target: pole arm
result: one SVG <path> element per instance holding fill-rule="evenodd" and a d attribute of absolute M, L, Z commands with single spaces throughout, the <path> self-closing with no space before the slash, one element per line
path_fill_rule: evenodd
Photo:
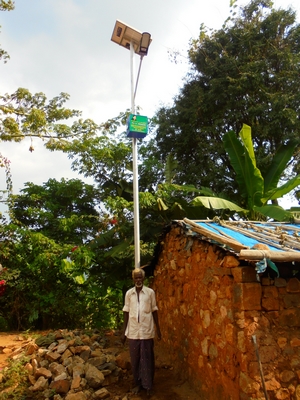
<path fill-rule="evenodd" d="M 141 68 L 141 67 L 143 59 L 144 56 L 142 55 L 141 54 L 140 59 L 139 67 L 138 71 L 136 83 L 133 97 L 134 98 L 134 102 L 135 101 L 137 90 L 140 74 Z"/>
<path fill-rule="evenodd" d="M 135 91 L 134 86 L 135 88 L 134 81 L 134 47 L 132 41 L 130 44 L 130 69 L 131 87 L 131 113 L 134 114 L 135 114 Z"/>

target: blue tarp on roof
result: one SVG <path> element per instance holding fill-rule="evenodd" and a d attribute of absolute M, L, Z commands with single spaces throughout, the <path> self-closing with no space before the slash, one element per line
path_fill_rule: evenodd
<path fill-rule="evenodd" d="M 261 241 L 249 237 L 239 232 L 237 232 L 227 227 L 221 226 L 218 224 L 213 222 L 209 223 L 201 222 L 196 222 L 197 224 L 198 225 L 213 232 L 213 233 L 220 234 L 222 233 L 248 247 L 251 248 L 256 244 L 261 243 Z M 277 251 L 284 251 L 281 249 L 279 249 L 270 245 L 268 245 L 270 249 L 270 250 Z M 255 230 L 249 229 L 249 232 L 255 234 Z M 268 229 L 270 227 L 264 226 Z"/>
<path fill-rule="evenodd" d="M 300 251 L 300 224 L 270 222 L 244 221 L 230 221 L 196 220 L 192 221 L 185 218 L 184 223 L 191 228 L 192 231 L 222 246 L 230 247 L 235 250 L 246 248 L 251 249 L 258 244 L 264 244 L 268 246 L 269 250 L 277 252 L 296 251 Z"/>

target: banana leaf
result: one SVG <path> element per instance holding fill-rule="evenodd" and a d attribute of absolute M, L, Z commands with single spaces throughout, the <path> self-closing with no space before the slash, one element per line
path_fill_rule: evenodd
<path fill-rule="evenodd" d="M 291 179 L 287 182 L 281 186 L 277 188 L 275 188 L 266 193 L 265 194 L 262 200 L 265 204 L 268 200 L 272 200 L 280 198 L 286 194 L 289 193 L 295 188 L 300 185 L 300 175 L 297 175 L 297 176 Z"/>
<path fill-rule="evenodd" d="M 250 156 L 247 148 L 250 144 L 248 143 L 246 148 L 237 137 L 234 132 L 230 131 L 224 135 L 223 140 L 225 149 L 229 156 L 232 166 L 236 173 L 236 179 L 239 185 L 241 194 L 243 197 L 247 199 L 247 206 L 252 210 L 254 205 L 261 206 L 261 199 L 263 195 L 264 185 L 264 181 L 260 171 L 256 166 L 256 164 L 253 160 L 252 156 Z M 243 143 L 248 142 L 249 130 L 245 130 L 241 135 L 243 135 Z"/>
<path fill-rule="evenodd" d="M 201 205 L 209 209 L 227 209 L 233 211 L 247 213 L 248 211 L 229 201 L 221 198 L 215 197 L 197 196 L 199 197 L 194 198 L 192 202 L 193 205 L 197 206 Z"/>
<path fill-rule="evenodd" d="M 293 214 L 279 206 L 275 205 L 264 205 L 266 206 L 258 207 L 254 207 L 254 211 L 260 213 L 266 217 L 281 222 L 287 221 L 285 222 L 292 221 L 293 219 Z"/>
<path fill-rule="evenodd" d="M 247 150 L 250 157 L 252 161 L 254 166 L 256 166 L 256 160 L 254 152 L 252 140 L 251 127 L 245 124 L 244 123 L 239 135 L 244 145 Z"/>
<path fill-rule="evenodd" d="M 278 150 L 273 158 L 272 162 L 266 173 L 264 177 L 264 192 L 266 193 L 273 189 L 277 188 L 279 181 L 283 173 L 292 157 L 297 144 L 295 141 L 291 141 L 284 145 L 280 146 Z"/>

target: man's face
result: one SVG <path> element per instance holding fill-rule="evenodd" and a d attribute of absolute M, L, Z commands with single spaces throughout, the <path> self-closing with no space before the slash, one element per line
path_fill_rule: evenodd
<path fill-rule="evenodd" d="M 143 285 L 144 277 L 143 279 L 143 274 L 140 272 L 136 273 L 135 273 L 133 277 L 133 280 L 136 287 L 141 288 Z"/>

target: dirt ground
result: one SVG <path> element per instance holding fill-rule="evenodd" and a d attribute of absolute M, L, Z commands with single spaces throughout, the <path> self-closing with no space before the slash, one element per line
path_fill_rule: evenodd
<path fill-rule="evenodd" d="M 198 400 L 200 397 L 192 389 L 187 382 L 181 381 L 175 374 L 171 365 L 168 365 L 165 353 L 162 342 L 155 344 L 155 351 L 156 367 L 153 394 L 150 398 L 152 400 Z M 142 400 L 149 399 L 145 391 L 141 391 L 137 396 L 129 392 L 132 387 L 132 378 L 130 375 L 129 378 L 120 380 L 117 384 L 111 385 L 107 388 L 113 396 L 119 396 L 122 400 L 126 395 L 128 400 Z M 2 370 L 7 364 L 9 354 L 4 354 L 1 350 L 4 347 L 20 347 L 24 344 L 26 340 L 21 333 L 1 333 L 0 331 L 0 375 Z M 110 335 L 110 345 L 115 346 L 123 346 L 120 344 L 118 336 Z M 128 350 L 126 344 L 124 350 Z"/>

